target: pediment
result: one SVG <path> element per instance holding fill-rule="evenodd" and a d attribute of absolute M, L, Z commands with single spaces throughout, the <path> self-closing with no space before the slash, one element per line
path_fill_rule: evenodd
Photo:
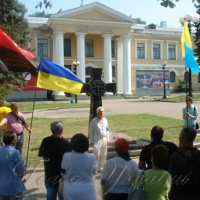
<path fill-rule="evenodd" d="M 79 19 L 91 21 L 103 21 L 118 22 L 122 22 L 134 24 L 137 22 L 132 18 L 125 15 L 124 14 L 117 11 L 98 2 L 94 2 L 96 3 L 93 3 L 82 6 L 69 10 L 58 13 L 51 16 L 51 19 L 71 19 L 71 20 L 75 19 Z"/>

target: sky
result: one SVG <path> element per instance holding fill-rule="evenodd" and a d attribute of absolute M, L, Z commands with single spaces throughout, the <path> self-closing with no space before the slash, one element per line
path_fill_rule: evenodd
<path fill-rule="evenodd" d="M 177 4 L 173 9 L 169 8 L 165 8 L 159 5 L 162 0 L 105 0 L 98 0 L 99 3 L 101 3 L 111 8 L 124 14 L 133 18 L 137 18 L 139 17 L 143 20 L 148 24 L 153 23 L 159 25 L 161 21 L 166 21 L 168 27 L 181 27 L 179 22 L 179 18 L 183 16 L 184 17 L 187 13 L 191 13 L 192 15 L 196 15 L 196 9 L 193 4 L 191 0 L 181 0 L 178 2 L 173 1 Z M 36 12 L 40 12 L 45 11 L 45 13 L 50 13 L 54 14 L 58 12 L 62 7 L 62 11 L 63 11 L 78 7 L 81 5 L 82 0 L 51 0 L 52 8 L 45 9 L 44 6 L 40 9 L 36 9 L 35 7 L 39 1 L 44 1 L 42 0 L 17 0 L 22 3 L 24 3 L 28 11 L 26 15 L 30 14 L 34 14 Z M 89 4 L 97 1 L 97 0 L 83 0 L 83 5 Z"/>

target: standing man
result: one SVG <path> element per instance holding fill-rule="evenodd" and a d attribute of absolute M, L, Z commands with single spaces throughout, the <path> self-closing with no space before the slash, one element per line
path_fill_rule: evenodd
<path fill-rule="evenodd" d="M 0 102 L 0 121 L 4 118 L 7 113 L 11 112 L 11 109 L 10 108 L 5 106 L 5 101 L 3 100 L 1 101 Z M 3 137 L 5 133 L 7 130 L 7 126 L 6 124 L 0 127 L 0 147 L 4 146 L 3 139 Z"/>
<path fill-rule="evenodd" d="M 40 147 L 38 155 L 39 157 L 43 157 L 44 161 L 45 173 L 45 184 L 47 192 L 47 200 L 55 200 L 57 199 L 57 195 L 59 196 L 59 200 L 63 200 L 63 195 L 58 193 L 59 180 L 61 179 L 61 164 L 63 155 L 67 152 L 70 152 L 71 150 L 70 146 L 68 141 L 62 137 L 63 129 L 63 125 L 61 121 L 60 120 L 56 120 L 50 124 L 52 135 L 43 139 Z"/>
<path fill-rule="evenodd" d="M 29 127 L 27 123 L 26 122 L 24 115 L 20 112 L 18 112 L 18 105 L 16 103 L 12 103 L 14 104 L 11 104 L 11 112 L 5 115 L 5 117 L 1 120 L 0 125 L 1 126 L 5 124 L 7 124 L 7 130 L 10 131 L 14 131 L 17 135 L 17 140 L 16 149 L 20 151 L 21 155 L 22 153 L 23 146 L 24 140 L 24 135 L 23 130 L 24 132 L 24 126 L 28 132 L 31 133 L 32 131 Z"/>
<path fill-rule="evenodd" d="M 95 155 L 97 160 L 98 166 L 98 171 L 101 172 L 106 161 L 107 149 L 107 141 L 109 138 L 109 132 L 107 119 L 104 117 L 104 113 L 105 111 L 103 107 L 98 107 L 96 111 L 97 115 L 91 122 L 90 125 L 89 138 L 90 136 L 90 144 L 93 148 L 93 152 Z"/>
<path fill-rule="evenodd" d="M 164 132 L 163 128 L 159 126 L 154 126 L 151 130 L 151 136 L 150 134 L 151 139 L 151 143 L 150 144 L 145 146 L 142 150 L 140 154 L 138 166 L 140 170 L 145 169 L 150 169 L 152 168 L 151 153 L 153 147 L 157 145 L 161 145 L 161 144 L 165 146 L 169 149 L 169 156 L 171 156 L 174 152 L 178 151 L 178 147 L 172 142 L 164 141 L 162 140 Z M 166 171 L 168 168 L 168 166 L 166 166 Z"/>
<path fill-rule="evenodd" d="M 195 107 L 192 103 L 192 97 L 188 96 L 186 98 L 186 105 L 183 109 L 182 116 L 183 114 L 184 123 L 184 127 L 189 126 L 190 126 L 195 129 L 196 129 L 196 120 L 198 115 L 198 111 L 197 107 Z"/>
<path fill-rule="evenodd" d="M 15 146 L 17 142 L 17 137 L 16 133 L 9 131 L 7 131 L 4 135 L 3 141 L 6 145 L 1 148 L 0 149 L 0 173 L 1 171 L 0 178 L 0 200 L 22 200 L 22 191 L 26 190 L 22 179 L 25 173 L 25 168 L 22 157 L 21 156 L 19 151 L 15 149 Z"/>
<path fill-rule="evenodd" d="M 200 199 L 200 151 L 195 147 L 193 147 L 193 143 L 195 139 L 196 135 L 196 130 L 189 126 L 185 126 L 181 131 L 179 137 L 179 141 L 182 146 L 182 148 L 181 148 L 171 156 L 169 166 L 169 172 L 172 176 L 173 183 L 172 184 L 170 195 L 170 200 L 195 200 Z"/>

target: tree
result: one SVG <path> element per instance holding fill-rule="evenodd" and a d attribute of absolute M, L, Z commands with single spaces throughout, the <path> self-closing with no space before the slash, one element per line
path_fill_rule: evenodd
<path fill-rule="evenodd" d="M 46 9 L 49 7 L 51 10 L 52 5 L 50 1 L 46 0 L 42 1 L 44 2 L 40 1 L 35 7 L 37 10 L 38 6 L 41 10 L 43 3 Z"/>
<path fill-rule="evenodd" d="M 49 17 L 53 14 L 47 13 L 46 14 L 44 10 L 43 12 L 36 12 L 33 14 L 28 15 L 28 17 L 38 17 L 47 18 L 51 18 Z"/>
<path fill-rule="evenodd" d="M 145 21 L 138 17 L 139 18 L 135 18 L 135 19 L 138 23 L 139 24 L 146 24 L 146 21 Z"/>
<path fill-rule="evenodd" d="M 200 22 L 197 22 L 197 24 L 196 22 L 194 26 L 196 29 L 194 38 L 195 48 L 193 51 L 194 51 L 194 54 L 197 59 L 197 62 L 200 66 Z M 194 4 L 197 9 L 196 13 L 197 11 L 197 15 L 198 13 L 200 16 L 200 0 L 196 1 L 198 2 L 198 6 L 197 4 Z"/>
<path fill-rule="evenodd" d="M 24 16 L 27 11 L 24 5 L 18 2 L 18 0 L 1 0 L 0 3 L 0 19 L 1 29 L 17 44 L 23 48 L 27 48 L 27 44 L 30 39 L 29 38 L 28 21 L 26 20 Z M 13 93 L 15 88 L 21 90 L 25 85 L 25 81 L 24 77 L 22 73 L 15 73 L 10 71 L 8 72 L 0 73 L 0 100 L 4 99 L 9 94 Z"/>
<path fill-rule="evenodd" d="M 51 2 L 47 0 L 45 0 L 38 2 L 38 3 L 35 7 L 35 8 L 39 8 L 41 9 L 43 5 L 43 3 L 46 9 L 49 7 L 51 10 L 52 5 L 53 6 Z M 159 4 L 161 4 L 161 6 L 173 8 L 176 6 L 173 2 L 173 0 L 160 0 L 163 1 Z M 180 0 L 174 0 L 177 2 Z M 199 1 L 200 1 L 200 0 L 196 0 L 198 2 Z M 194 2 L 195 0 L 191 0 Z M 82 3 L 83 5 L 83 0 Z"/>

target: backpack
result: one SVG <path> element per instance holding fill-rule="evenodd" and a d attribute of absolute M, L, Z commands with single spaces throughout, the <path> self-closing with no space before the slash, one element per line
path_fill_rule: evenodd
<path fill-rule="evenodd" d="M 178 187 L 179 186 L 181 190 L 181 193 L 185 195 L 186 197 L 190 197 L 195 196 L 199 194 L 200 194 L 200 166 L 198 165 L 199 151 L 198 149 L 198 152 L 196 154 L 195 159 L 190 159 L 182 153 L 181 152 L 177 152 L 179 153 L 187 160 L 189 164 L 189 168 L 186 168 L 182 174 L 181 175 L 179 180 L 180 180 Z"/>

